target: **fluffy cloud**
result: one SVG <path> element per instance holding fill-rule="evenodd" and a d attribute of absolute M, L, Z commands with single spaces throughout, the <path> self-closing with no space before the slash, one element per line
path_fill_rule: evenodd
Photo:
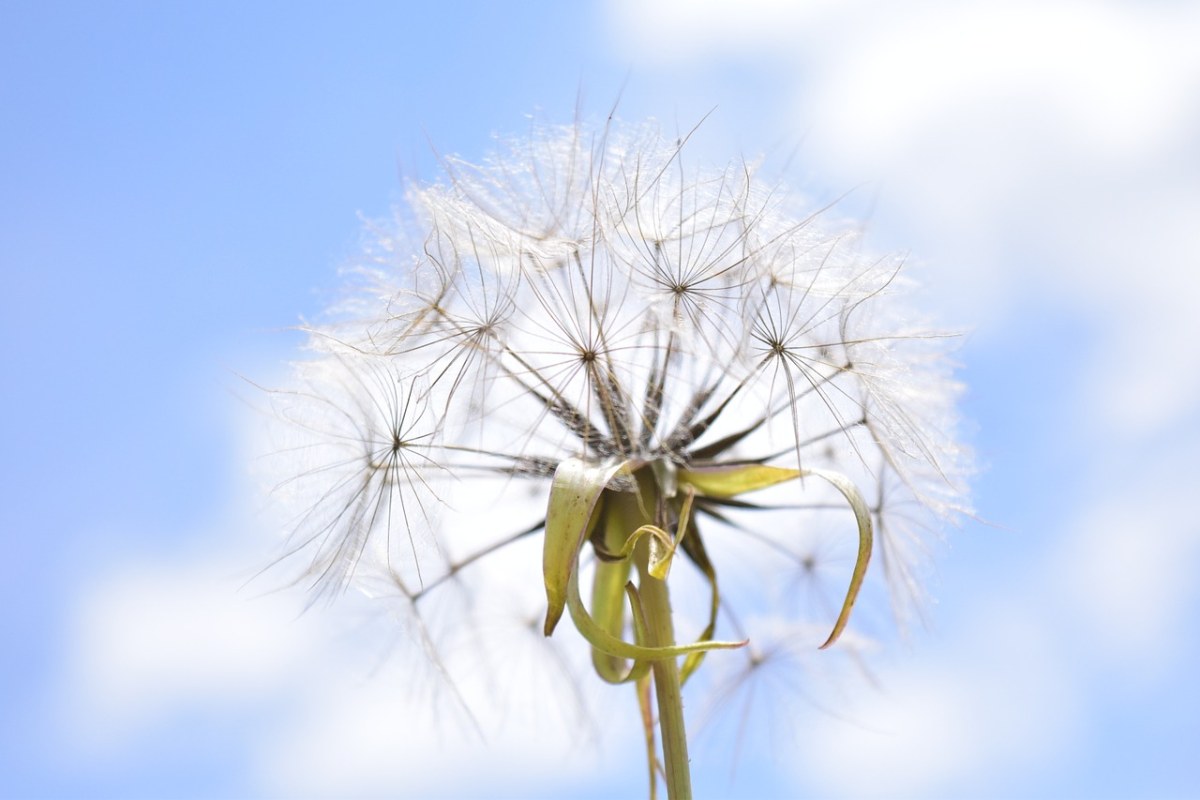
<path fill-rule="evenodd" d="M 1200 336 L 1200 317 L 1189 312 L 1187 300 L 1200 291 L 1200 273 L 1192 267 L 1199 237 L 1193 222 L 1200 203 L 1200 158 L 1193 144 L 1200 135 L 1200 53 L 1193 45 L 1200 28 L 1200 13 L 1193 5 L 1148 6 L 1125 3 L 875 3 L 684 3 L 677 0 L 612 3 L 612 25 L 621 47 L 640 64 L 697 68 L 717 61 L 773 76 L 787 108 L 766 119 L 769 125 L 807 131 L 801 154 L 825 185 L 848 187 L 866 181 L 884 194 L 877 228 L 903 228 L 902 243 L 926 258 L 938 296 L 964 320 L 1000 319 L 1036 296 L 1101 320 L 1091 371 L 1107 374 L 1114 349 L 1131 375 L 1089 403 L 1104 423 L 1145 436 L 1200 403 L 1200 356 L 1190 343 Z"/>
<path fill-rule="evenodd" d="M 546 654 L 545 638 L 500 606 L 482 614 L 479 626 L 443 638 L 437 658 L 421 647 L 415 620 L 349 594 L 335 610 L 315 609 L 299 618 L 297 596 L 239 589 L 245 561 L 186 563 L 145 559 L 104 573 L 78 597 L 67 680 L 57 721 L 78 758 L 114 763 L 126 762 L 154 736 L 177 736 L 201 714 L 220 720 L 226 736 L 243 736 L 251 772 L 238 780 L 270 796 L 429 796 L 479 796 L 485 780 L 518 792 L 572 793 L 579 780 L 601 787 L 612 782 L 600 770 L 616 761 L 637 764 L 638 752 L 624 751 L 605 741 L 601 732 L 637 730 L 636 708 L 628 691 L 606 686 L 576 688 L 574 666 Z M 618 773 L 622 788 L 632 770 Z"/>
<path fill-rule="evenodd" d="M 71 634 L 70 674 L 62 712 L 70 729 L 85 739 L 77 744 L 121 751 L 187 705 L 198 708 L 214 704 L 228 709 L 243 704 L 266 704 L 293 673 L 291 665 L 311 663 L 316 655 L 314 633 L 295 624 L 296 604 L 281 597 L 255 597 L 239 592 L 235 571 L 213 561 L 188 564 L 150 560 L 126 563 L 97 577 L 92 585 L 81 588 Z"/>
<path fill-rule="evenodd" d="M 1037 621 L 1036 608 L 1016 607 L 1006 598 L 996 604 L 979 603 L 978 630 L 957 639 L 953 648 L 930 647 L 921 659 L 887 673 L 882 691 L 860 694 L 844 712 L 844 719 L 818 718 L 807 721 L 806 734 L 799 744 L 805 757 L 797 761 L 798 777 L 819 787 L 822 796 L 867 797 L 911 797 L 937 793 L 952 796 L 983 796 L 1002 786 L 1014 775 L 1039 770 L 1061 758 L 1081 723 L 1080 697 L 1055 643 Z"/>

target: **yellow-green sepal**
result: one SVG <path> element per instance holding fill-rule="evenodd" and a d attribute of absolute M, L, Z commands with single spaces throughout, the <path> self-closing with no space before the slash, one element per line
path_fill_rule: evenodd
<path fill-rule="evenodd" d="M 629 559 L 617 557 L 614 553 L 609 559 L 596 559 L 592 590 L 592 614 L 598 625 L 614 636 L 620 636 L 624 629 L 626 617 L 625 609 L 626 587 L 632 565 Z M 603 680 L 610 683 L 622 683 L 630 679 L 631 669 L 625 660 L 592 648 L 592 660 L 594 669 Z M 603 544 L 606 549 L 618 550 L 624 541 L 624 520 L 617 503 L 601 502 L 605 505 L 600 522 L 603 533 Z"/>
<path fill-rule="evenodd" d="M 837 641 L 847 624 L 867 571 L 873 544 L 873 524 L 870 510 L 854 483 L 843 474 L 824 469 L 796 469 L 758 464 L 705 467 L 678 470 L 678 478 L 680 487 L 690 486 L 703 496 L 722 499 L 766 488 L 790 480 L 812 476 L 825 480 L 834 486 L 847 501 L 856 519 L 859 541 L 857 556 L 846 596 L 831 633 L 820 649 L 827 648 Z"/>
<path fill-rule="evenodd" d="M 702 467 L 678 470 L 677 479 L 680 485 L 691 485 L 699 495 L 716 498 L 731 498 L 741 494 L 766 488 L 787 481 L 806 476 L 810 471 L 758 464 L 728 466 Z"/>
<path fill-rule="evenodd" d="M 548 604 L 544 630 L 546 637 L 551 635 L 566 607 L 569 581 L 576 570 L 580 548 L 597 522 L 599 501 L 608 482 L 625 467 L 627 462 L 607 462 L 597 465 L 578 458 L 569 458 L 559 464 L 553 478 L 548 504 L 544 536 L 543 573 Z"/>

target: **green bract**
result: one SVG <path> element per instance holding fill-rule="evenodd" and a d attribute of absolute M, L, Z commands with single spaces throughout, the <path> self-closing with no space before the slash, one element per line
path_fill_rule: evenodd
<path fill-rule="evenodd" d="M 640 616 L 635 593 L 629 593 L 626 581 L 635 546 L 644 538 L 650 537 L 649 576 L 665 581 L 671 561 L 688 530 L 693 495 L 724 499 L 809 475 L 828 481 L 842 493 L 854 513 L 859 541 L 858 555 L 842 609 L 822 649 L 831 646 L 844 630 L 868 567 L 872 546 L 872 517 L 860 493 L 846 476 L 824 470 L 799 470 L 761 465 L 711 466 L 694 470 L 671 471 L 678 481 L 668 488 L 686 493 L 674 535 L 648 521 L 631 530 L 621 528 L 640 518 L 649 518 L 648 510 L 666 495 L 657 477 L 667 471 L 652 463 L 648 480 L 644 466 L 632 492 L 608 489 L 610 481 L 619 473 L 639 475 L 630 461 L 592 467 L 578 459 L 568 459 L 557 466 L 550 494 L 545 526 L 543 567 L 548 606 L 544 633 L 551 635 L 566 604 L 579 631 L 594 649 L 593 659 L 598 675 L 613 683 L 637 677 L 637 667 L 622 671 L 611 659 L 653 659 L 698 654 L 707 650 L 740 647 L 746 642 L 712 642 L 712 623 L 699 641 L 692 645 L 653 648 L 626 642 L 618 637 L 624 626 L 623 609 L 628 592 L 635 620 Z M 593 594 L 593 613 L 588 612 L 578 592 L 579 563 L 585 541 L 597 538 L 596 551 L 598 562 Z M 715 610 L 720 602 L 712 567 L 706 560 L 698 564 L 712 582 Z M 618 550 L 610 546 L 620 540 L 624 529 L 627 537 Z"/>

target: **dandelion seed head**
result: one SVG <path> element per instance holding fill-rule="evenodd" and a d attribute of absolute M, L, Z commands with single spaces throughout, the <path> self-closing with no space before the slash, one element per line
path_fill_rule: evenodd
<path fill-rule="evenodd" d="M 902 260 L 865 254 L 858 230 L 832 221 L 830 209 L 801 209 L 786 187 L 764 180 L 743 160 L 716 169 L 694 163 L 685 138 L 664 138 L 655 127 L 537 127 L 477 165 L 451 156 L 442 181 L 409 189 L 406 209 L 391 223 L 371 223 L 353 291 L 328 324 L 311 328 L 311 358 L 297 365 L 295 388 L 272 394 L 286 438 L 276 493 L 292 507 L 284 562 L 302 564 L 301 582 L 318 594 L 333 595 L 356 583 L 401 598 L 417 610 L 437 608 L 438 596 L 479 586 L 496 593 L 497 572 L 474 580 L 470 573 L 540 537 L 551 480 L 563 460 L 651 465 L 669 499 L 677 470 L 744 464 L 833 469 L 857 486 L 874 521 L 884 566 L 869 578 L 874 592 L 902 625 L 920 605 L 930 544 L 941 524 L 966 512 L 970 454 L 958 444 L 956 404 L 960 389 L 947 358 L 953 339 L 933 332 L 910 311 Z M 829 558 L 819 539 L 854 527 L 837 487 L 807 480 L 732 499 L 697 497 L 694 515 L 722 584 L 721 626 L 752 637 L 736 619 L 740 592 L 761 596 L 772 580 L 783 594 L 806 582 L 807 602 L 791 604 L 821 618 L 837 610 L 821 586 L 828 576 L 851 568 Z M 827 619 L 771 623 L 773 629 L 812 631 Z M 637 479 L 618 473 L 608 489 L 635 492 Z M 706 555 L 692 549 L 687 555 L 703 573 Z M 769 651 L 749 650 L 754 669 Z"/>

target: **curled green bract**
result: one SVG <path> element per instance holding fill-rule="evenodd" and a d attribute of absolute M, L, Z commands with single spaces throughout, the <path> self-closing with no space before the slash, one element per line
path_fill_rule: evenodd
<path fill-rule="evenodd" d="M 666 580 L 674 556 L 681 541 L 687 530 L 695 491 L 687 493 L 680 512 L 677 537 L 673 538 L 664 530 L 656 525 L 646 524 L 640 526 L 631 533 L 618 551 L 605 553 L 606 558 L 615 561 L 626 561 L 632 558 L 637 544 L 644 536 L 652 536 L 648 568 L 649 574 L 658 580 Z"/>
<path fill-rule="evenodd" d="M 680 469 L 677 476 L 680 486 L 689 486 L 702 495 L 715 498 L 729 498 L 791 480 L 811 476 L 820 478 L 830 483 L 844 496 L 855 516 L 859 537 L 859 545 L 855 564 L 845 599 L 831 633 L 819 649 L 825 649 L 834 644 L 844 631 L 864 580 L 872 551 L 873 539 L 873 527 L 870 509 L 852 481 L 841 473 L 820 469 L 795 469 L 757 464 L 698 468 L 691 470 Z"/>
<path fill-rule="evenodd" d="M 745 642 L 700 641 L 692 644 L 661 647 L 646 646 L 646 623 L 636 587 L 623 578 L 642 538 L 651 537 L 647 572 L 653 580 L 666 580 L 674 556 L 689 523 L 694 490 L 688 489 L 680 511 L 678 536 L 674 537 L 657 525 L 643 524 L 635 528 L 614 552 L 601 549 L 604 560 L 599 563 L 594 602 L 599 621 L 589 613 L 580 595 L 578 579 L 580 550 L 606 512 L 611 515 L 605 522 L 605 528 L 622 525 L 622 510 L 639 502 L 628 496 L 628 501 L 609 503 L 613 508 L 605 509 L 604 492 L 613 478 L 638 466 L 635 462 L 612 462 L 594 466 L 580 459 L 567 459 L 556 468 L 548 504 L 543 555 L 543 568 L 548 604 L 544 633 L 548 636 L 553 632 L 566 606 L 577 629 L 593 648 L 593 662 L 600 677 L 614 684 L 638 679 L 645 674 L 651 661 L 743 646 Z M 626 598 L 632 609 L 636 645 L 621 639 Z M 621 659 L 633 659 L 633 665 L 625 666 Z"/>
<path fill-rule="evenodd" d="M 748 642 L 703 641 L 690 644 L 661 647 L 650 647 L 629 643 L 610 634 L 596 623 L 589 614 L 580 595 L 578 584 L 578 570 L 571 573 L 569 584 L 567 603 L 572 619 L 580 633 L 594 648 L 612 656 L 638 660 L 659 660 L 717 649 L 735 649 L 743 646 Z"/>
<path fill-rule="evenodd" d="M 632 475 L 642 464 L 632 461 L 612 461 L 597 465 L 573 457 L 560 463 L 554 475 L 546 516 L 543 567 L 548 606 L 543 632 L 549 637 L 567 608 L 578 631 L 592 645 L 595 669 L 604 680 L 615 683 L 636 679 L 645 673 L 645 662 L 688 655 L 684 675 L 693 673 L 702 655 L 709 650 L 738 648 L 746 643 L 711 641 L 715 619 L 694 644 L 653 647 L 643 644 L 645 624 L 636 589 L 627 581 L 628 567 L 641 540 L 649 536 L 649 555 L 645 566 L 650 580 L 665 580 L 674 557 L 691 523 L 690 514 L 695 495 L 723 500 L 809 475 L 827 481 L 843 495 L 855 516 L 859 538 L 858 553 L 844 601 L 831 633 L 820 649 L 828 648 L 843 634 L 860 591 L 871 556 L 873 540 L 872 514 L 854 483 L 843 474 L 823 469 L 795 469 L 759 464 L 746 464 L 671 470 L 670 498 L 682 494 L 675 537 L 659 526 L 644 522 L 621 540 L 630 501 L 615 500 L 616 494 L 604 495 L 612 479 L 620 474 Z M 593 603 L 599 621 L 587 610 L 579 591 L 579 560 L 582 547 L 602 518 L 604 522 L 596 549 L 601 559 L 593 592 Z M 624 601 L 629 600 L 637 643 L 632 644 L 619 637 L 625 625 Z M 700 564 L 713 586 L 713 611 L 720 601 L 711 564 Z M 639 495 L 634 502 L 640 505 L 646 500 Z M 628 667 L 622 659 L 634 660 Z"/>

